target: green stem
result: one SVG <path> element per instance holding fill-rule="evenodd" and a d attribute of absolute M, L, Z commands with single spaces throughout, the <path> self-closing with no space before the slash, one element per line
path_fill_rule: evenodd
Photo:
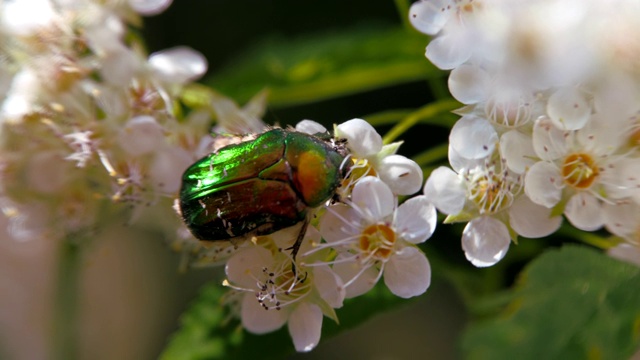
<path fill-rule="evenodd" d="M 399 16 L 405 29 L 413 30 L 413 28 L 409 21 L 409 2 L 406 0 L 394 0 L 395 5 Z"/>
<path fill-rule="evenodd" d="M 428 149 L 417 155 L 412 159 L 420 166 L 423 167 L 429 164 L 441 161 L 447 159 L 449 143 L 444 143 Z"/>
<path fill-rule="evenodd" d="M 587 244 L 603 250 L 607 250 L 615 246 L 621 242 L 615 237 L 605 238 L 589 232 L 583 231 L 564 225 L 556 232 L 560 235 L 572 238 Z"/>
<path fill-rule="evenodd" d="M 77 358 L 77 343 L 78 331 L 77 327 L 78 303 L 81 256 L 80 246 L 71 237 L 63 240 L 61 244 L 58 268 L 57 286 L 55 296 L 53 326 L 53 359 L 60 360 L 73 360 Z"/>
<path fill-rule="evenodd" d="M 442 113 L 451 111 L 460 106 L 460 103 L 452 99 L 442 99 L 429 104 L 421 108 L 407 116 L 402 121 L 398 123 L 383 137 L 383 141 L 385 144 L 389 144 L 417 123 L 426 121 L 427 120 L 435 120 L 437 115 Z"/>

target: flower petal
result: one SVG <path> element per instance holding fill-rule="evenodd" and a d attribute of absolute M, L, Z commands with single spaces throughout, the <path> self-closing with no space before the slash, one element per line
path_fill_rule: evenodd
<path fill-rule="evenodd" d="M 601 228 L 604 224 L 604 215 L 599 200 L 593 196 L 585 192 L 580 192 L 570 198 L 566 205 L 564 213 L 567 218 L 576 228 L 587 231 L 593 231 Z"/>
<path fill-rule="evenodd" d="M 206 58 L 199 52 L 191 48 L 183 46 L 179 46 L 151 54 L 148 61 L 150 66 L 163 78 L 167 81 L 181 84 L 198 79 L 207 71 L 208 64 Z"/>
<path fill-rule="evenodd" d="M 509 169 L 518 174 L 522 174 L 536 162 L 532 159 L 536 156 L 533 146 L 531 136 L 528 136 L 516 130 L 512 130 L 503 134 L 500 139 L 500 152 L 502 157 L 504 158 Z"/>
<path fill-rule="evenodd" d="M 563 184 L 561 176 L 558 169 L 552 164 L 544 161 L 539 161 L 533 165 L 525 175 L 525 192 L 531 201 L 537 204 L 550 208 L 556 205 L 561 199 Z"/>
<path fill-rule="evenodd" d="M 455 46 L 464 42 L 451 35 L 441 35 L 429 42 L 426 49 L 425 56 L 435 65 L 439 68 L 445 70 L 453 69 L 459 66 L 471 57 L 471 50 L 469 46 Z"/>
<path fill-rule="evenodd" d="M 170 6 L 173 0 L 129 0 L 130 5 L 134 10 L 142 15 L 149 16 L 158 14 L 162 12 Z"/>
<path fill-rule="evenodd" d="M 339 241 L 351 237 L 360 231 L 359 218 L 356 218 L 354 210 L 345 205 L 338 204 L 328 207 L 326 212 L 321 218 L 319 226 L 319 230 L 323 238 L 330 243 Z"/>
<path fill-rule="evenodd" d="M 446 5 L 451 5 L 451 0 L 434 0 L 426 1 L 424 0 L 413 3 L 409 11 L 409 19 L 412 25 L 419 31 L 429 35 L 434 35 L 440 31 L 443 28 L 450 16 L 449 7 Z"/>
<path fill-rule="evenodd" d="M 454 98 L 464 104 L 474 104 L 482 101 L 486 99 L 488 92 L 488 87 L 491 81 L 487 72 L 478 66 L 464 64 L 452 70 L 448 79 L 448 86 L 451 93 Z"/>
<path fill-rule="evenodd" d="M 319 133 L 327 133 L 327 129 L 322 125 L 312 120 L 305 119 L 297 123 L 295 127 L 296 131 L 301 132 L 312 135 Z"/>
<path fill-rule="evenodd" d="M 434 232 L 436 225 L 437 215 L 434 205 L 430 203 L 426 196 L 417 196 L 406 201 L 400 205 L 396 212 L 396 230 L 404 240 L 414 244 L 421 243 L 427 240 Z"/>
<path fill-rule="evenodd" d="M 565 130 L 577 130 L 583 127 L 589 119 L 591 113 L 591 109 L 585 97 L 575 88 L 564 88 L 558 90 L 549 97 L 547 104 L 547 113 L 555 125 L 559 128 Z"/>
<path fill-rule="evenodd" d="M 322 299 L 328 303 L 333 308 L 338 308 L 342 307 L 346 292 L 341 279 L 329 266 L 325 265 L 314 267 L 313 274 L 313 281 Z"/>
<path fill-rule="evenodd" d="M 385 265 L 384 272 L 384 282 L 391 292 L 396 295 L 403 298 L 408 298 L 422 294 L 428 289 L 431 279 L 431 270 L 430 265 L 425 255 L 417 248 L 411 246 L 403 249 L 392 257 Z"/>
<path fill-rule="evenodd" d="M 355 118 L 336 126 L 335 133 L 335 137 L 344 138 L 347 140 L 347 146 L 356 156 L 365 158 L 376 155 L 382 148 L 382 138 L 370 124 L 364 120 Z"/>
<path fill-rule="evenodd" d="M 414 161 L 404 156 L 398 155 L 390 155 L 381 159 L 378 164 L 378 175 L 389 187 L 394 194 L 401 195 L 408 195 L 413 194 L 420 190 L 423 180 L 423 172 L 419 165 Z"/>
<path fill-rule="evenodd" d="M 472 115 L 465 115 L 455 123 L 451 131 L 449 138 L 451 145 L 455 150 L 459 154 L 463 157 L 469 159 L 478 159 L 487 157 L 493 153 L 495 146 L 498 142 L 498 136 L 494 128 L 488 120 Z"/>
<path fill-rule="evenodd" d="M 293 340 L 297 352 L 307 352 L 316 347 L 320 340 L 321 336 L 321 331 L 323 319 L 323 315 L 321 310 L 317 305 L 306 302 L 302 302 L 291 314 L 289 318 L 288 325 L 289 333 Z"/>
<path fill-rule="evenodd" d="M 557 216 L 551 217 L 551 209 L 534 203 L 526 196 L 519 196 L 514 202 L 509 209 L 509 224 L 519 235 L 530 238 L 538 238 L 547 236 L 555 232 L 560 226 L 562 222 L 562 216 Z"/>
<path fill-rule="evenodd" d="M 378 221 L 393 213 L 396 203 L 395 197 L 387 185 L 380 179 L 372 176 L 368 176 L 359 180 L 354 187 L 352 191 L 352 201 L 362 214 L 366 216 L 373 221 Z"/>
<path fill-rule="evenodd" d="M 567 153 L 565 131 L 561 130 L 554 125 L 548 117 L 542 117 L 536 120 L 533 128 L 532 141 L 535 152 L 542 160 L 552 161 L 559 158 Z"/>
<path fill-rule="evenodd" d="M 462 210 L 466 200 L 465 193 L 464 184 L 455 172 L 446 167 L 439 167 L 433 171 L 427 180 L 424 189 L 425 196 L 442 212 L 448 215 L 453 215 L 458 214 Z"/>
<path fill-rule="evenodd" d="M 640 247 L 637 245 L 625 243 L 622 243 L 608 250 L 608 255 L 619 260 L 624 261 L 637 266 L 640 266 Z"/>
<path fill-rule="evenodd" d="M 243 298 L 241 305 L 241 318 L 242 326 L 248 331 L 255 334 L 264 334 L 278 329 L 286 323 L 288 315 L 288 311 L 284 310 L 266 310 L 261 306 L 253 293 L 246 293 Z"/>
<path fill-rule="evenodd" d="M 367 265 L 365 270 L 358 262 L 355 255 L 347 253 L 341 253 L 336 258 L 336 263 L 333 267 L 334 272 L 340 277 L 345 285 L 346 294 L 346 298 L 351 298 L 356 297 L 365 293 L 372 289 L 376 283 L 376 279 L 378 278 L 378 272 L 375 267 Z M 345 261 L 351 258 L 352 260 Z"/>
<path fill-rule="evenodd" d="M 462 247 L 468 260 L 477 267 L 485 267 L 492 266 L 503 258 L 507 252 L 511 241 L 507 227 L 502 222 L 490 217 L 486 216 L 474 219 L 465 226 L 462 237 Z"/>
<path fill-rule="evenodd" d="M 227 262 L 225 267 L 225 271 L 229 281 L 236 285 L 250 289 L 255 288 L 256 284 L 255 276 L 261 274 L 263 267 L 267 266 L 267 267 L 271 266 L 273 259 L 272 254 L 266 248 L 259 246 L 251 246 L 241 250 L 232 256 Z"/>

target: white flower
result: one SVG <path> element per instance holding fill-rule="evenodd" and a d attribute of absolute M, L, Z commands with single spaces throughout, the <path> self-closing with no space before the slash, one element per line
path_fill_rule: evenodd
<path fill-rule="evenodd" d="M 260 334 L 271 332 L 288 323 L 289 331 L 297 351 L 310 351 L 320 342 L 323 314 L 337 320 L 333 308 L 341 307 L 345 292 L 339 277 L 326 265 L 311 264 L 312 258 L 300 257 L 298 262 L 294 262 L 291 256 L 269 239 L 262 239 L 260 245 L 250 246 L 237 252 L 228 261 L 225 268 L 228 279 L 224 284 L 245 293 L 241 305 L 240 316 L 244 328 L 253 333 Z M 300 250 L 308 249 L 306 240 Z M 305 261 L 314 266 L 304 266 Z"/>
<path fill-rule="evenodd" d="M 430 285 L 431 273 L 429 262 L 425 256 L 415 245 L 426 241 L 432 234 L 435 229 L 436 214 L 435 209 L 424 196 L 417 196 L 396 207 L 396 199 L 387 185 L 376 177 L 365 177 L 356 183 L 353 189 L 351 200 L 348 204 L 329 207 L 320 224 L 320 231 L 327 244 L 317 245 L 316 249 L 330 247 L 337 250 L 339 255 L 334 262 L 333 269 L 342 277 L 347 287 L 347 297 L 357 296 L 370 290 L 382 275 L 388 288 L 396 295 L 405 298 L 419 295 L 425 292 Z"/>
<path fill-rule="evenodd" d="M 469 221 L 463 232 L 462 246 L 468 260 L 478 267 L 491 266 L 503 258 L 507 251 L 511 241 L 509 227 L 522 236 L 534 238 L 547 236 L 558 229 L 562 220 L 560 216 L 551 217 L 551 211 L 530 201 L 521 195 L 522 177 L 508 170 L 503 162 L 496 163 L 486 160 L 481 163 L 474 161 L 467 162 L 468 167 L 462 166 L 464 162 L 459 162 L 460 167 L 457 173 L 445 166 L 435 169 L 425 183 L 424 194 L 433 201 L 438 210 L 448 215 L 446 222 Z"/>
<path fill-rule="evenodd" d="M 618 178 L 617 169 L 625 158 L 624 156 L 611 156 L 623 140 L 603 128 L 611 126 L 611 120 L 594 116 L 582 129 L 574 132 L 568 132 L 558 129 L 549 118 L 541 118 L 535 121 L 533 132 L 533 146 L 536 154 L 541 160 L 532 165 L 525 177 L 525 193 L 535 203 L 550 208 L 555 207 L 564 197 L 568 199 L 563 211 L 571 223 L 581 229 L 591 231 L 600 228 L 604 222 L 600 199 L 605 199 L 610 188 L 612 193 L 624 186 L 623 179 Z"/>
<path fill-rule="evenodd" d="M 423 178 L 422 171 L 418 164 L 403 156 L 394 154 L 401 143 L 396 143 L 383 146 L 381 137 L 371 125 L 362 119 L 353 119 L 336 126 L 334 131 L 336 138 L 343 138 L 347 140 L 347 144 L 355 163 L 351 169 L 351 185 L 361 177 L 369 175 L 377 175 L 389 186 L 394 194 L 403 195 L 409 195 L 418 191 L 421 187 Z M 343 188 L 348 189 L 350 185 Z"/>

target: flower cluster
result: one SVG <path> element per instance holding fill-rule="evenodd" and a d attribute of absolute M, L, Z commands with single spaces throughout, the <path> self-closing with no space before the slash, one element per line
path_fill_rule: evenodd
<path fill-rule="evenodd" d="M 416 196 L 398 205 L 398 195 L 409 195 L 418 191 L 422 184 L 422 171 L 416 163 L 403 156 L 394 154 L 400 144 L 383 146 L 381 136 L 365 120 L 353 119 L 335 127 L 334 136 L 347 144 L 349 154 L 347 159 L 352 165 L 338 192 L 339 201 L 330 201 L 314 211 L 313 220 L 309 226 L 295 258 L 289 250 L 300 231 L 305 231 L 302 224 L 265 236 L 256 237 L 240 245 L 226 262 L 227 285 L 232 292 L 228 299 L 247 330 L 258 334 L 274 331 L 286 323 L 297 351 L 308 351 L 314 348 L 320 339 L 323 316 L 338 321 L 334 309 L 342 307 L 344 299 L 359 296 L 369 291 L 382 278 L 391 292 L 400 297 L 407 298 L 423 294 L 429 286 L 431 277 L 430 265 L 425 255 L 416 245 L 427 240 L 435 230 L 436 214 L 435 208 L 424 195 Z M 323 125 L 305 119 L 296 126 L 297 131 L 314 134 L 327 132 Z M 254 120 L 246 122 L 252 127 L 259 126 Z"/>
<path fill-rule="evenodd" d="M 12 238 L 20 240 L 37 238 L 58 239 L 81 238 L 109 223 L 118 214 L 126 212 L 129 219 L 138 218 L 147 205 L 165 202 L 167 210 L 180 185 L 181 171 L 206 150 L 203 136 L 208 130 L 208 120 L 196 117 L 178 118 L 176 95 L 182 86 L 204 74 L 208 66 L 203 56 L 190 48 L 177 47 L 146 56 L 140 42 L 128 28 L 139 23 L 139 15 L 155 14 L 165 9 L 172 1 L 72 1 L 38 0 L 34 1 L 4 1 L 0 6 L 0 97 L 4 99 L 0 107 L 0 207 L 9 220 L 8 231 Z M 169 231 L 174 232 L 179 223 L 171 211 L 167 211 L 169 222 L 176 225 Z"/>
<path fill-rule="evenodd" d="M 435 170 L 428 179 L 424 191 L 440 211 L 448 215 L 447 222 L 468 221 L 462 237 L 462 246 L 468 259 L 476 266 L 490 266 L 499 261 L 507 252 L 510 243 L 517 235 L 533 238 L 549 235 L 559 229 L 563 215 L 576 228 L 590 232 L 604 227 L 628 243 L 617 254 L 640 245 L 640 220 L 637 215 L 640 204 L 639 152 L 638 139 L 640 100 L 640 43 L 637 37 L 628 36 L 640 32 L 640 6 L 634 1 L 597 1 L 423 0 L 412 4 L 408 17 L 415 28 L 434 37 L 426 48 L 426 57 L 437 66 L 451 71 L 448 82 L 451 95 L 466 106 L 456 112 L 462 116 L 451 130 L 449 152 L 450 168 L 443 167 Z"/>

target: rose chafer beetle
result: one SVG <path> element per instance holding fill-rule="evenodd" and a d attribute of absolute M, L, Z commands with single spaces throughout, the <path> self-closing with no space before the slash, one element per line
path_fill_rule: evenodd
<path fill-rule="evenodd" d="M 343 143 L 334 141 L 327 136 L 323 138 L 291 130 L 276 128 L 262 133 L 252 140 L 226 146 L 215 151 L 194 163 L 183 174 L 179 203 L 181 216 L 193 235 L 202 241 L 234 241 L 252 236 L 267 235 L 302 222 L 300 233 L 290 248 L 294 259 L 305 233 L 314 209 L 324 204 L 334 196 L 348 169 L 345 159 L 347 151 Z"/>

